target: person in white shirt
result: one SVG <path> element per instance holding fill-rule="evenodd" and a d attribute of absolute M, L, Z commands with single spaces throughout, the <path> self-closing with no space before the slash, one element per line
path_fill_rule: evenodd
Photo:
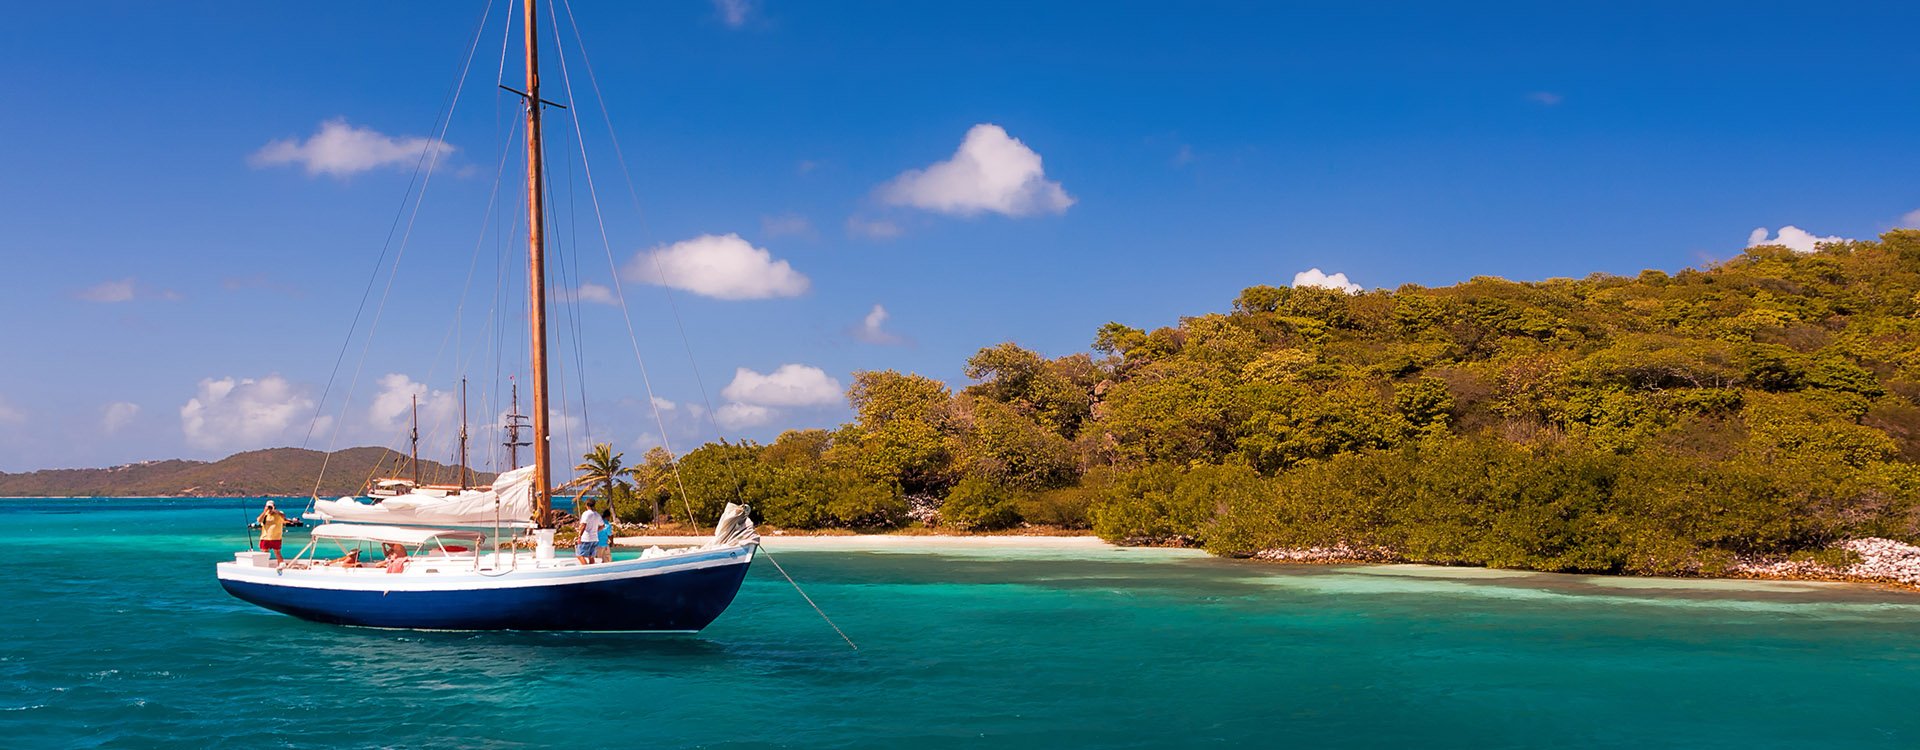
<path fill-rule="evenodd" d="M 576 551 L 577 560 L 581 564 L 591 564 L 597 561 L 597 553 L 599 532 L 605 525 L 604 519 L 594 510 L 593 505 L 589 505 L 579 519 L 579 539 Z"/>

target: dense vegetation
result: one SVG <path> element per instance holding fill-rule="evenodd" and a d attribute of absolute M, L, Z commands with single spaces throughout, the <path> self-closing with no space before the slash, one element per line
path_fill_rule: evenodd
<path fill-rule="evenodd" d="M 0 497 L 145 497 L 178 496 L 217 497 L 306 496 L 313 491 L 324 460 L 327 468 L 318 492 L 325 497 L 360 493 L 370 475 L 398 472 L 406 457 L 386 448 L 362 447 L 335 451 L 329 461 L 325 452 L 293 448 L 279 448 L 242 452 L 214 462 L 179 460 L 154 461 L 100 469 L 54 469 L 12 474 L 0 473 Z M 423 481 L 458 482 L 458 468 L 423 459 L 420 469 Z M 491 473 L 474 472 L 472 482 L 484 486 L 495 478 Z"/>
<path fill-rule="evenodd" d="M 1763 246 L 1706 269 L 1520 283 L 1484 277 L 1453 286 L 1349 294 L 1320 288 L 1249 287 L 1225 314 L 1198 315 L 1150 332 L 1113 322 L 1099 330 L 1091 353 L 1049 359 L 1010 343 L 982 349 L 965 364 L 973 384 L 957 392 L 930 378 L 890 371 L 857 373 L 848 395 L 857 418 L 835 430 L 788 431 L 770 445 L 710 443 L 681 458 L 684 504 L 664 451 L 647 455 L 622 516 L 692 515 L 704 523 L 729 499 L 750 502 L 760 520 L 780 527 L 881 528 L 923 520 L 943 527 L 983 530 L 1028 523 L 1090 529 L 1109 540 L 1197 544 L 1226 555 L 1271 548 L 1344 545 L 1408 560 L 1566 571 L 1713 574 L 1739 556 L 1808 553 L 1850 536 L 1920 539 L 1920 535 L 1920 231 L 1897 230 L 1876 241 L 1831 245 L 1811 254 Z"/>

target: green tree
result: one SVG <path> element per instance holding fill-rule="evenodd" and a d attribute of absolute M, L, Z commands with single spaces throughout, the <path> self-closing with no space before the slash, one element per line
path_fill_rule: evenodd
<path fill-rule="evenodd" d="M 627 489 L 626 477 L 631 473 L 623 464 L 622 453 L 613 452 L 608 443 L 597 443 L 583 455 L 582 462 L 575 466 L 576 478 L 555 489 L 562 491 L 577 489 L 574 497 L 576 513 L 583 510 L 582 504 L 586 495 L 597 490 L 608 502 L 607 522 L 612 523 L 618 519 L 615 506 L 616 492 Z"/>

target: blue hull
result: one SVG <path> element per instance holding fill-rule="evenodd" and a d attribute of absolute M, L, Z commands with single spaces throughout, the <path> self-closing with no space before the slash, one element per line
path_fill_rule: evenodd
<path fill-rule="evenodd" d="M 744 559 L 741 563 L 629 578 L 502 588 L 386 592 L 298 587 L 221 579 L 229 594 L 258 606 L 316 622 L 366 627 L 443 630 L 701 631 L 730 606 L 750 566 Z"/>

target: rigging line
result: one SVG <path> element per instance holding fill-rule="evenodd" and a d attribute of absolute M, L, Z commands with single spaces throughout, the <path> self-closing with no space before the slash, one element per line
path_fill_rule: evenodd
<path fill-rule="evenodd" d="M 583 357 L 579 354 L 582 347 L 579 324 L 580 305 L 577 273 L 570 279 L 568 273 L 568 259 L 577 256 L 578 241 L 569 224 L 567 231 L 560 231 L 557 201 L 549 201 L 547 209 L 551 227 L 555 228 L 554 236 L 556 276 L 562 288 L 557 296 L 564 318 L 562 329 L 571 340 L 575 368 L 573 372 L 578 385 L 584 438 L 588 446 L 593 442 L 586 398 Z M 562 377 L 562 404 L 566 404 L 564 381 L 566 352 L 561 355 Z M 577 448 L 572 441 L 570 426 L 567 426 L 567 449 L 570 454 Z M 549 170 L 545 174 L 548 196 L 555 195 Z M 570 150 L 563 147 L 562 151 L 568 153 L 569 178 L 571 174 Z M 571 250 L 566 246 L 569 239 L 573 240 Z"/>
<path fill-rule="evenodd" d="M 826 623 L 855 650 L 860 649 L 835 622 L 831 619 L 784 569 L 773 556 L 763 545 L 760 550 L 781 574 Z"/>
<path fill-rule="evenodd" d="M 600 88 L 582 37 L 574 17 L 568 0 L 559 0 L 567 9 L 570 25 L 576 37 L 576 46 L 585 66 L 596 101 L 606 127 L 637 217 L 644 223 L 645 215 L 641 207 L 636 188 L 610 117 L 610 112 Z M 663 285 L 660 292 L 667 303 L 687 355 L 696 385 L 706 409 L 706 415 L 716 434 L 724 440 L 726 435 L 717 421 L 717 415 L 702 376 L 672 290 Z M 729 462 L 722 462 L 726 467 L 737 494 L 740 483 Z M 666 279 L 657 255 L 652 257 L 656 278 Z M 552 3 L 548 3 L 550 16 L 554 13 Z M 566 80 L 564 59 L 562 80 Z M 569 82 L 569 100 L 573 101 Z"/>
<path fill-rule="evenodd" d="M 469 268 L 459 296 L 453 320 L 430 361 L 430 367 L 422 384 L 431 383 L 438 370 L 438 366 L 451 338 L 456 348 L 454 360 L 456 372 L 464 372 L 464 365 L 458 353 L 460 339 L 457 334 L 464 319 L 464 309 L 476 269 L 480 253 L 495 206 L 495 202 L 513 143 L 513 137 L 519 130 L 515 127 L 504 142 L 486 209 L 481 220 L 480 232 L 476 237 Z M 442 414 L 443 419 L 435 424 L 435 430 L 445 426 L 445 419 L 448 415 Z"/>
<path fill-rule="evenodd" d="M 341 405 L 341 419 L 336 421 L 329 442 L 328 459 L 344 426 L 347 411 L 364 366 L 388 300 L 421 208 L 424 204 L 424 197 L 437 167 L 442 149 L 430 144 L 427 149 L 430 154 L 426 168 L 426 173 L 401 237 L 385 287 L 370 324 L 361 355 Z M 462 68 L 455 91 L 435 139 L 438 143 L 443 144 L 464 87 L 481 33 L 477 28 Z M 320 475 L 316 477 L 314 497 L 323 479 L 328 460 L 324 459 Z"/>
<path fill-rule="evenodd" d="M 572 264 L 574 289 L 572 303 L 574 307 L 573 325 L 574 351 L 576 363 L 576 376 L 579 381 L 583 427 L 590 445 L 594 437 L 587 399 L 584 359 L 584 322 L 581 314 L 582 306 L 581 288 L 584 284 L 579 269 L 577 199 L 574 190 L 575 178 L 573 173 L 572 150 L 564 149 L 567 175 L 568 236 L 572 239 L 574 250 L 566 255 Z M 564 50 L 557 48 L 556 52 L 564 56 Z"/>
<path fill-rule="evenodd" d="M 504 25 L 503 29 L 502 42 L 496 78 L 496 85 L 504 84 L 504 70 L 507 59 L 506 49 L 514 28 L 514 24 L 510 22 Z M 508 20 L 514 18 L 513 10 L 517 4 L 516 0 L 508 0 L 505 16 Z M 498 116 L 498 108 L 496 108 L 496 119 Z"/>
<path fill-rule="evenodd" d="M 302 442 L 303 447 L 309 442 L 353 336 L 353 332 L 365 310 L 366 302 L 385 262 L 387 252 L 392 246 L 394 228 L 398 228 L 400 215 L 406 211 L 406 196 L 415 196 L 414 206 L 395 254 L 392 268 L 395 276 L 409 238 L 441 151 L 435 144 L 428 144 L 416 162 L 414 173 L 389 232 L 356 312 L 354 319 L 316 409 L 316 413 Z M 391 287 L 394 277 L 390 276 L 369 326 L 366 344 L 341 406 L 341 418 L 335 422 L 310 498 L 309 508 L 317 497 L 343 424 L 352 395 Z M 451 93 L 444 101 L 444 110 L 439 122 L 438 144 L 444 144 L 445 135 L 458 104 L 479 41 L 490 16 L 493 0 L 488 0 L 479 23 L 476 27 Z M 413 185 L 417 180 L 420 190 L 414 195 Z"/>
<path fill-rule="evenodd" d="M 567 455 L 577 455 L 570 422 L 564 418 L 569 404 L 567 392 L 567 359 L 563 350 L 556 365 L 560 371 L 560 377 L 556 379 L 559 387 L 562 432 Z M 565 316 L 569 314 L 567 286 L 564 257 L 554 259 L 557 267 L 556 276 L 561 288 L 557 296 L 550 293 L 549 297 L 557 297 L 556 305 Z M 551 240 L 554 254 L 564 256 L 562 232 L 557 231 L 557 215 L 551 201 L 547 201 L 543 208 L 543 214 L 549 221 L 548 225 L 556 228 Z M 544 184 L 548 195 L 552 195 L 551 172 L 543 172 Z M 570 330 L 570 326 L 562 325 L 562 331 Z M 549 293 L 554 292 L 549 282 Z"/>
<path fill-rule="evenodd" d="M 643 379 L 643 384 L 659 433 L 661 445 L 673 458 L 673 452 L 664 422 L 637 339 L 637 335 L 626 300 L 617 262 L 614 257 L 591 169 L 591 162 L 587 155 L 583 133 L 575 106 L 567 109 L 576 134 L 576 142 L 582 154 L 582 167 L 596 222 L 612 275 L 612 280 L 630 342 Z M 690 526 L 695 520 L 677 457 L 669 462 Z M 569 69 L 563 54 L 558 55 L 561 65 L 563 87 L 567 92 L 569 102 L 577 102 L 572 91 Z M 550 2 L 548 6 L 550 17 L 555 13 Z M 557 17 L 553 24 L 558 39 Z M 580 50 L 585 61 L 584 45 Z M 579 41 L 577 26 L 575 41 Z"/>

